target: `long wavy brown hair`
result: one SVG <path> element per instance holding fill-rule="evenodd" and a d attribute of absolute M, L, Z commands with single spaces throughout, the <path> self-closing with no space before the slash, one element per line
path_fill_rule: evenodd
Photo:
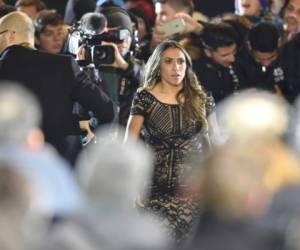
<path fill-rule="evenodd" d="M 206 132 L 208 128 L 206 117 L 206 108 L 207 96 L 201 87 L 194 72 L 192 68 L 192 62 L 190 57 L 180 44 L 175 41 L 171 40 L 167 40 L 158 45 L 152 54 L 147 63 L 145 69 L 144 83 L 143 88 L 147 90 L 152 90 L 155 86 L 155 85 L 161 81 L 160 72 L 160 67 L 163 56 L 164 51 L 170 48 L 176 48 L 181 50 L 184 55 L 186 63 L 186 69 L 185 76 L 183 80 L 183 88 L 176 94 L 176 99 L 181 106 L 182 106 L 185 113 L 189 118 L 200 120 L 204 130 L 205 128 Z"/>

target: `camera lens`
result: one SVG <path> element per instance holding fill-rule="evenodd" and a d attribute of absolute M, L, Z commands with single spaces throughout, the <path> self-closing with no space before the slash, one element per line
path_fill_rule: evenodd
<path fill-rule="evenodd" d="M 106 52 L 106 51 L 101 49 L 97 49 L 95 52 L 96 57 L 101 60 L 105 59 L 107 57 Z"/>
<path fill-rule="evenodd" d="M 114 54 L 115 52 L 114 47 L 113 47 L 109 45 L 96 45 L 98 46 L 94 46 L 92 52 L 92 60 L 96 67 L 102 64 L 112 64 L 114 61 Z"/>

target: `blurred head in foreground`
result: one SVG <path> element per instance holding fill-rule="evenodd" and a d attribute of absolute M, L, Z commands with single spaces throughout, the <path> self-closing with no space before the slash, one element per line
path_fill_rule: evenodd
<path fill-rule="evenodd" d="M 289 151 L 283 139 L 288 132 L 290 120 L 289 116 L 291 111 L 286 102 L 280 97 L 267 92 L 263 92 L 254 90 L 248 90 L 225 100 L 218 108 L 219 120 L 223 138 L 223 145 L 217 147 L 203 164 L 203 169 L 200 178 L 204 186 L 204 204 L 218 213 L 228 215 L 241 217 L 257 215 L 263 212 L 272 198 L 273 193 L 282 188 L 290 185 L 299 184 L 300 176 L 300 171 L 298 159 Z"/>
<path fill-rule="evenodd" d="M 117 131 L 106 128 L 99 130 L 96 135 L 97 139 L 97 143 L 88 149 L 87 159 L 84 154 L 81 156 L 77 167 L 78 173 L 79 181 L 87 196 L 93 202 L 105 204 L 115 204 L 119 209 L 132 207 L 138 194 L 144 196 L 144 187 L 151 177 L 152 161 L 152 156 L 142 143 L 130 141 L 123 143 L 123 139 L 124 131 L 121 130 Z"/>
<path fill-rule="evenodd" d="M 220 116 L 219 122 L 225 140 L 259 140 L 263 141 L 267 139 L 272 139 L 282 137 L 287 131 L 289 124 L 289 118 L 290 108 L 283 98 L 265 91 L 247 90 L 237 95 L 230 97 L 221 104 L 218 108 Z"/>
<path fill-rule="evenodd" d="M 0 87 L 0 138 L 1 144 L 5 145 L 10 144 L 18 144 L 20 145 L 29 144 L 37 140 L 42 143 L 43 139 L 42 133 L 39 127 L 41 120 L 41 110 L 38 101 L 34 95 L 28 90 L 21 86 L 16 83 L 10 82 L 1 82 Z"/>
<path fill-rule="evenodd" d="M 280 140 L 274 141 L 267 143 L 258 141 L 249 143 L 232 141 L 217 148 L 205 163 L 205 168 L 202 174 L 204 197 L 204 206 L 222 216 L 228 217 L 247 218 L 260 215 L 266 211 L 274 193 L 281 188 L 299 183 L 300 175 L 299 162 L 290 152 Z"/>

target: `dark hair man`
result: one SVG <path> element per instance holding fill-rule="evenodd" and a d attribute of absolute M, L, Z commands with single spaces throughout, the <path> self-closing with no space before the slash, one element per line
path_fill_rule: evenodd
<path fill-rule="evenodd" d="M 248 36 L 249 48 L 251 49 L 252 53 L 254 59 L 263 66 L 267 67 L 268 66 L 277 59 L 278 55 L 278 50 L 280 42 L 280 35 L 278 31 L 275 26 L 270 23 L 260 23 L 253 27 L 249 32 Z"/>
<path fill-rule="evenodd" d="M 241 77 L 236 70 L 235 59 L 237 48 L 237 35 L 234 29 L 229 24 L 221 23 L 214 23 L 210 24 L 205 24 L 201 36 L 202 54 L 198 60 L 194 62 L 194 69 L 200 82 L 208 92 L 210 92 L 217 102 L 241 88 Z"/>
<path fill-rule="evenodd" d="M 249 31 L 248 38 L 248 51 L 244 52 L 241 57 L 240 63 L 242 71 L 247 82 L 247 86 L 268 90 L 285 96 L 290 101 L 292 101 L 292 88 L 290 85 L 288 78 L 288 62 L 284 62 L 280 49 L 281 37 L 279 31 L 272 23 L 263 22 L 256 25 Z"/>
<path fill-rule="evenodd" d="M 60 53 L 62 50 L 64 45 L 65 37 L 64 26 L 63 28 L 64 23 L 61 15 L 54 10 L 42 10 L 38 15 L 35 20 L 35 43 L 39 50 L 45 51 L 49 53 L 56 54 Z"/>
<path fill-rule="evenodd" d="M 73 102 L 77 101 L 88 110 L 92 110 L 100 123 L 106 123 L 112 120 L 114 115 L 112 102 L 103 91 L 88 80 L 86 75 L 81 70 L 71 56 L 53 55 L 34 50 L 34 27 L 31 19 L 25 14 L 21 12 L 13 12 L 0 19 L 0 52 L 2 52 L 0 60 L 0 79 L 10 80 L 22 83 L 34 93 L 40 101 L 43 113 L 42 129 L 45 135 L 46 141 L 53 144 L 63 156 L 68 148 L 65 143 L 68 136 L 76 135 L 80 135 L 79 122 L 72 114 Z"/>

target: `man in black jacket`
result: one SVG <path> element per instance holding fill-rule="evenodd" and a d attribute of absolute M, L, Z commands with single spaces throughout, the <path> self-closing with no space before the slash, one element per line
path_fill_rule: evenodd
<path fill-rule="evenodd" d="M 274 92 L 286 98 L 291 104 L 293 102 L 299 92 L 294 80 L 295 70 L 295 66 L 291 64 L 297 64 L 292 60 L 293 55 L 289 54 L 288 49 L 280 49 L 281 38 L 280 33 L 276 27 L 272 23 L 266 22 L 262 22 L 252 27 L 248 34 L 248 48 L 240 54 L 241 58 L 238 58 L 241 71 L 244 75 L 244 77 L 247 81 L 247 86 L 253 88 L 257 88 Z"/>
<path fill-rule="evenodd" d="M 42 129 L 45 135 L 46 141 L 54 145 L 59 152 L 64 155 L 68 149 L 65 144 L 67 136 L 80 134 L 79 123 L 72 113 L 73 106 L 73 102 L 77 101 L 88 110 L 93 111 L 100 123 L 107 123 L 113 120 L 114 115 L 112 102 L 103 91 L 89 80 L 84 73 L 82 73 L 74 60 L 70 56 L 54 55 L 41 52 L 34 49 L 34 30 L 32 22 L 25 14 L 18 12 L 13 12 L 0 19 L 0 52 L 2 52 L 0 60 L 0 80 L 4 79 L 16 81 L 21 83 L 32 91 L 39 98 L 43 113 Z"/>
<path fill-rule="evenodd" d="M 229 24 L 221 23 L 214 23 L 210 24 L 206 24 L 200 36 L 200 40 L 202 48 L 202 53 L 199 59 L 194 62 L 194 69 L 199 81 L 206 91 L 214 97 L 216 104 L 228 96 L 239 90 L 243 87 L 243 82 L 244 82 L 235 62 L 235 57 L 237 50 L 237 35 L 233 28 Z"/>

